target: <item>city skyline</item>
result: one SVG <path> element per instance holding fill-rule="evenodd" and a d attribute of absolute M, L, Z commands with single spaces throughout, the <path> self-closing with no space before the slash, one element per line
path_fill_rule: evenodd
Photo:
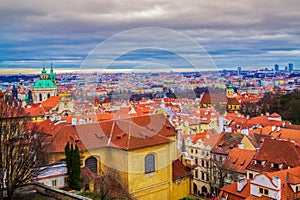
<path fill-rule="evenodd" d="M 52 1 L 39 5 L 37 1 L 23 2 L 10 1 L 0 4 L 1 16 L 0 25 L 1 29 L 0 33 L 2 40 L 0 59 L 1 73 L 28 72 L 37 73 L 43 64 L 48 65 L 52 62 L 57 71 L 65 71 L 80 70 L 83 62 L 90 53 L 100 44 L 125 31 L 148 27 L 157 27 L 175 31 L 182 34 L 198 43 L 208 55 L 215 67 L 207 67 L 207 70 L 235 69 L 240 66 L 244 69 L 250 69 L 273 68 L 276 63 L 283 69 L 290 63 L 294 63 L 294 69 L 299 69 L 300 57 L 299 39 L 300 35 L 299 22 L 300 15 L 298 11 L 300 6 L 296 1 L 249 1 L 245 2 L 229 1 L 208 2 L 204 1 L 176 2 L 121 2 L 91 1 L 87 3 L 65 1 L 61 2 Z M 112 68 L 123 72 L 134 69 L 138 66 L 149 66 L 153 63 L 160 64 L 162 60 L 166 61 L 160 66 L 183 71 L 190 71 L 191 67 L 178 54 L 162 49 L 143 49 L 123 53 Z M 174 37 L 162 34 L 162 39 L 181 46 L 181 54 L 186 55 L 200 55 L 194 49 L 190 49 L 188 45 L 183 45 Z M 128 46 L 139 41 L 143 42 L 148 39 L 149 35 L 133 34 L 123 40 L 123 44 Z M 113 53 L 114 48 L 105 48 L 106 55 Z"/>

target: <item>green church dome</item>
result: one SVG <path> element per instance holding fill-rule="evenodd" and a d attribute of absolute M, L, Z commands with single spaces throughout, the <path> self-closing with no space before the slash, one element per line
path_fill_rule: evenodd
<path fill-rule="evenodd" d="M 41 88 L 56 88 L 56 84 L 52 81 L 48 79 L 44 80 L 40 79 L 42 80 L 39 80 L 35 82 L 33 87 L 34 89 Z"/>
<path fill-rule="evenodd" d="M 230 83 L 227 87 L 227 89 L 233 89 L 233 87 Z"/>

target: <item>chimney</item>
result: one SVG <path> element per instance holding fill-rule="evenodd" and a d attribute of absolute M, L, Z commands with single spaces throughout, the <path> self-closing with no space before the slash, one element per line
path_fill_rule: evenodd
<path fill-rule="evenodd" d="M 285 127 L 286 126 L 286 122 L 283 122 L 282 125 L 282 127 Z"/>
<path fill-rule="evenodd" d="M 272 126 L 272 132 L 274 132 L 276 128 L 276 126 Z"/>
<path fill-rule="evenodd" d="M 272 177 L 272 182 L 275 184 L 278 189 L 282 188 L 281 187 L 281 179 L 279 177 L 275 176 Z"/>
<path fill-rule="evenodd" d="M 277 132 L 280 132 L 280 127 L 277 127 Z"/>
<path fill-rule="evenodd" d="M 75 117 L 73 117 L 72 120 L 72 125 L 75 126 L 77 122 Z"/>
<path fill-rule="evenodd" d="M 270 115 L 269 112 L 266 112 L 266 116 L 269 116 Z"/>
<path fill-rule="evenodd" d="M 246 185 L 247 183 L 247 181 L 245 177 L 240 177 L 237 182 L 237 191 L 240 192 L 241 192 Z"/>
<path fill-rule="evenodd" d="M 219 118 L 219 132 L 221 133 L 223 131 L 224 127 L 224 118 L 225 117 L 221 116 Z"/>
<path fill-rule="evenodd" d="M 250 115 L 247 115 L 247 119 L 250 119 Z"/>

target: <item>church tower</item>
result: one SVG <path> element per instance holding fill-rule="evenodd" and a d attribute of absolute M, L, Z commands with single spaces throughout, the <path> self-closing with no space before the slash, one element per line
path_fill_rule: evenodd
<path fill-rule="evenodd" d="M 229 84 L 226 89 L 226 94 L 227 98 L 234 98 L 235 96 L 234 90 L 231 84 Z"/>
<path fill-rule="evenodd" d="M 53 67 L 51 63 L 51 65 L 50 76 L 47 72 L 44 65 L 41 72 L 40 79 L 35 82 L 33 88 L 33 99 L 34 103 L 40 103 L 46 100 L 52 96 L 57 96 L 56 77 L 53 71 Z"/>

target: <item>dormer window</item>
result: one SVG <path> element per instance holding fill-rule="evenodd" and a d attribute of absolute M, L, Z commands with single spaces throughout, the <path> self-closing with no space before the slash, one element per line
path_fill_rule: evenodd
<path fill-rule="evenodd" d="M 271 167 L 273 168 L 280 169 L 282 168 L 283 164 L 271 163 Z"/>
<path fill-rule="evenodd" d="M 260 165 L 264 166 L 262 165 L 265 165 L 266 161 L 256 160 L 255 159 L 254 164 Z"/>
<path fill-rule="evenodd" d="M 221 141 L 218 146 L 218 147 L 222 147 L 223 146 L 225 142 L 223 141 Z"/>

